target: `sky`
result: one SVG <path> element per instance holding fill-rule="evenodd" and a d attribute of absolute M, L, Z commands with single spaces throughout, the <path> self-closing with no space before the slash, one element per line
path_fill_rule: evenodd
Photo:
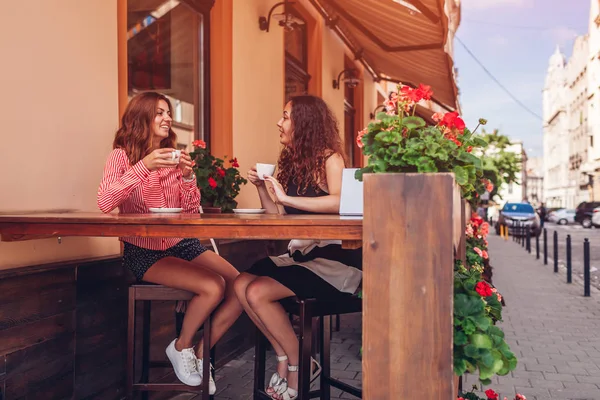
<path fill-rule="evenodd" d="M 588 30 L 590 0 L 461 0 L 461 22 L 456 35 L 501 84 L 528 108 L 536 114 L 542 117 L 542 91 L 550 57 L 558 45 L 568 59 L 572 51 L 575 36 L 586 34 Z M 514 140 L 522 140 L 529 157 L 543 156 L 543 144 L 542 140 L 543 122 L 514 101 L 486 73 L 473 59 L 455 38 L 454 47 L 454 62 L 458 72 L 457 82 L 459 86 L 461 110 L 468 127 L 474 129 L 479 118 L 487 119 L 486 131 L 497 129 Z"/>

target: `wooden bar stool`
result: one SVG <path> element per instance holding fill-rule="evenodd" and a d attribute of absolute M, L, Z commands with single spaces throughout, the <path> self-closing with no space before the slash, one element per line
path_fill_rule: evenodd
<path fill-rule="evenodd" d="M 198 387 L 189 386 L 182 383 L 149 383 L 149 368 L 172 368 L 171 363 L 167 361 L 153 361 L 149 360 L 150 339 L 151 301 L 171 300 L 176 301 L 185 301 L 193 299 L 193 293 L 160 285 L 140 283 L 131 285 L 129 289 L 128 329 L 127 352 L 127 399 L 132 400 L 135 392 L 142 392 L 145 399 L 149 392 L 161 392 L 168 391 L 202 393 L 202 400 L 208 400 L 213 398 L 209 393 L 208 387 L 209 381 L 206 371 L 210 372 L 210 316 L 203 325 L 203 364 L 204 378 L 202 384 Z M 142 375 L 139 383 L 135 383 L 135 341 L 136 319 L 136 301 L 143 301 L 143 325 L 142 348 Z"/>
<path fill-rule="evenodd" d="M 295 297 L 284 299 L 280 302 L 288 313 L 299 316 L 301 328 L 299 338 L 299 346 L 300 350 L 298 400 L 306 400 L 318 397 L 322 400 L 330 400 L 330 388 L 334 387 L 362 399 L 362 389 L 353 387 L 336 379 L 331 377 L 330 348 L 331 330 L 331 316 L 358 312 L 362 312 L 362 300 L 356 296 L 349 297 L 340 301 L 333 301 L 325 302 L 312 299 L 300 300 Z M 255 348 L 254 383 L 254 400 L 268 400 L 272 398 L 265 392 L 266 353 L 267 341 L 263 334 L 258 329 Z M 320 344 L 320 361 L 322 369 L 320 377 L 320 388 L 311 392 L 310 387 L 312 334 L 312 321 L 313 317 L 320 317 L 320 331 L 318 336 Z"/>

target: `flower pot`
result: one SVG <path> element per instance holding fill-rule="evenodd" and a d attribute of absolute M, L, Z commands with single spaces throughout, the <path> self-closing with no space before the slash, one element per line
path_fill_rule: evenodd
<path fill-rule="evenodd" d="M 222 211 L 220 207 L 205 207 L 203 206 L 202 208 L 204 213 L 211 214 L 221 214 L 222 212 Z"/>

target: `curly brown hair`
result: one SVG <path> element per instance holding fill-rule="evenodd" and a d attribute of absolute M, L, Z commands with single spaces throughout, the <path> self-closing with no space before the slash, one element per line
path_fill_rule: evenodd
<path fill-rule="evenodd" d="M 152 125 L 157 113 L 157 107 L 160 100 L 164 100 L 168 104 L 169 112 L 173 112 L 171 103 L 167 97 L 161 94 L 154 92 L 144 92 L 133 97 L 127 106 L 122 118 L 121 125 L 116 133 L 112 148 L 122 148 L 126 153 L 131 164 L 134 165 L 152 151 L 152 146 L 153 130 Z M 161 140 L 160 144 L 160 148 L 176 148 L 177 137 L 174 131 L 170 128 L 168 137 Z"/>
<path fill-rule="evenodd" d="M 293 128 L 291 143 L 282 150 L 278 162 L 278 173 L 277 178 L 287 192 L 290 181 L 298 187 L 298 196 L 306 193 L 307 188 L 312 187 L 318 194 L 321 190 L 319 184 L 326 183 L 326 176 L 325 163 L 330 156 L 337 153 L 345 160 L 345 156 L 339 132 L 337 119 L 327 105 L 321 98 L 310 95 L 302 95 L 291 98 L 291 120 Z"/>

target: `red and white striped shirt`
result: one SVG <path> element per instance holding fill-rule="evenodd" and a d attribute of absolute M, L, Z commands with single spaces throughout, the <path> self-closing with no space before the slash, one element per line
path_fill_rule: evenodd
<path fill-rule="evenodd" d="M 183 213 L 199 213 L 200 201 L 200 193 L 195 180 L 187 182 L 183 180 L 181 170 L 177 168 L 161 168 L 151 172 L 140 160 L 132 167 L 126 153 L 123 149 L 114 149 L 110 154 L 106 163 L 103 177 L 99 187 L 97 200 L 99 208 L 103 213 L 108 213 L 118 207 L 120 213 L 149 213 L 149 208 L 183 208 Z M 142 248 L 154 250 L 165 250 L 177 244 L 182 238 L 121 237 L 120 239 Z"/>

